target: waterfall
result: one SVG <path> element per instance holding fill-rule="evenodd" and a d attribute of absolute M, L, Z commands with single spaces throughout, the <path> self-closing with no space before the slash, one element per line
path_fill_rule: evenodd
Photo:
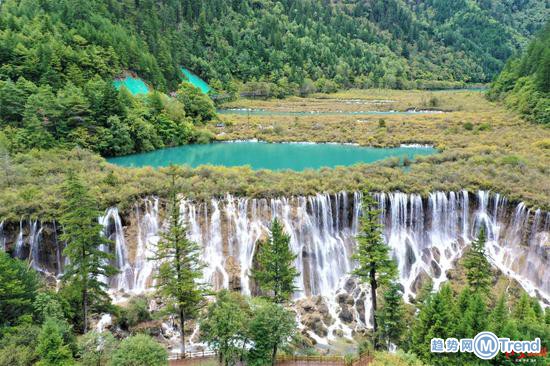
<path fill-rule="evenodd" d="M 30 252 L 29 259 L 30 257 L 32 267 L 37 271 L 44 272 L 41 266 L 40 249 L 40 241 L 43 228 L 38 220 L 30 221 L 30 225 L 29 244 Z"/>
<path fill-rule="evenodd" d="M 136 216 L 141 219 L 138 224 L 137 247 L 134 265 L 133 291 L 137 293 L 143 293 L 148 287 L 155 265 L 152 259 L 154 253 L 152 249 L 156 246 L 159 240 L 159 224 L 158 220 L 159 202 L 158 198 L 144 200 L 144 210 L 142 215 L 139 206 L 136 205 Z"/>
<path fill-rule="evenodd" d="M 17 258 L 23 259 L 24 257 L 24 251 L 23 253 L 24 247 L 24 243 L 23 222 L 23 218 L 21 218 L 19 224 L 19 231 L 16 239 L 14 252 L 14 256 Z"/>
<path fill-rule="evenodd" d="M 2 251 L 6 251 L 6 244 L 7 240 L 5 236 L 4 229 L 4 220 L 0 221 L 0 248 Z"/>
<path fill-rule="evenodd" d="M 334 320 L 326 324 L 329 338 L 337 334 L 351 337 L 352 330 L 370 325 L 370 311 L 366 286 L 359 286 L 349 274 L 355 264 L 351 259 L 356 246 L 355 237 L 358 231 L 361 213 L 361 192 L 339 192 L 335 194 L 320 193 L 315 195 L 264 199 L 227 196 L 198 202 L 182 197 L 180 202 L 181 224 L 187 227 L 189 238 L 200 245 L 205 266 L 203 276 L 215 289 L 228 288 L 250 295 L 257 294 L 251 271 L 258 241 L 268 237 L 270 224 L 274 218 L 279 219 L 290 238 L 291 249 L 297 256 L 295 265 L 301 275 L 295 279 L 296 288 L 295 299 L 322 296 L 326 301 L 326 313 Z M 501 195 L 485 191 L 470 193 L 464 190 L 456 192 L 432 192 L 426 197 L 398 192 L 383 192 L 374 194 L 380 210 L 380 222 L 384 225 L 383 236 L 397 262 L 405 300 L 413 299 L 425 279 L 431 278 L 436 289 L 447 279 L 447 273 L 482 227 L 486 229 L 488 240 L 486 247 L 490 263 L 515 280 L 529 293 L 550 305 L 550 213 L 539 210 L 529 210 L 523 202 L 513 206 Z M 108 281 L 113 290 L 137 294 L 152 289 L 156 263 L 150 260 L 163 230 L 162 206 L 157 198 L 149 198 L 138 203 L 123 227 L 118 208 L 109 208 L 99 220 L 104 228 L 104 235 L 114 241 L 113 248 L 101 248 L 106 251 L 112 250 L 115 257 L 114 263 L 121 272 Z M 32 260 L 40 263 L 39 243 L 42 226 L 38 221 L 30 221 L 28 241 Z M 24 258 L 24 220 L 21 219 L 13 253 Z M 342 315 L 349 303 L 351 314 Z"/>
<path fill-rule="evenodd" d="M 104 235 L 114 242 L 114 247 L 115 251 L 114 255 L 116 268 L 120 271 L 115 277 L 113 286 L 116 290 L 128 292 L 132 287 L 133 269 L 129 262 L 128 251 L 124 235 L 124 232 L 120 215 L 116 207 L 113 207 L 106 210 L 105 215 L 99 218 L 99 222 L 104 228 Z M 110 250 L 104 246 L 102 250 L 107 252 Z"/>
<path fill-rule="evenodd" d="M 268 236 L 271 221 L 277 217 L 290 237 L 290 245 L 297 258 L 295 264 L 301 275 L 296 280 L 296 299 L 303 296 L 335 294 L 341 289 L 354 265 L 351 260 L 361 211 L 361 194 L 340 192 L 336 194 L 318 194 L 314 196 L 264 199 L 251 199 L 227 195 L 223 198 L 197 203 L 182 198 L 180 206 L 183 222 L 187 226 L 189 238 L 200 244 L 205 265 L 204 279 L 212 284 L 214 289 L 231 288 L 248 295 L 254 292 L 250 275 L 257 242 Z M 509 216 L 508 201 L 500 195 L 484 191 L 475 192 L 475 205 L 467 191 L 454 192 L 431 192 L 425 200 L 420 195 L 397 192 L 375 194 L 381 212 L 380 219 L 384 226 L 383 236 L 397 261 L 405 299 L 413 298 L 419 289 L 422 278 L 431 277 L 436 288 L 447 279 L 446 272 L 452 268 L 468 243 L 475 238 L 481 226 L 486 228 L 488 239 L 487 248 L 490 261 L 497 267 L 518 280 L 528 292 L 550 299 L 550 271 L 546 271 L 548 260 L 547 249 L 550 215 L 538 210 L 531 212 L 520 202 Z M 160 224 L 158 199 L 143 201 L 142 209 L 136 208 L 138 234 L 134 261 L 129 260 L 120 217 L 116 208 L 108 209 L 103 219 L 107 235 L 114 236 L 118 269 L 123 270 L 113 285 L 119 290 L 142 292 L 150 287 L 154 264 L 147 259 L 159 239 Z M 131 278 L 123 273 L 132 273 Z"/>

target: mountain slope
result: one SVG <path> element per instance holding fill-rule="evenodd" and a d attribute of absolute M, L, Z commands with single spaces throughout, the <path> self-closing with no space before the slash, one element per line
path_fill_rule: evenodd
<path fill-rule="evenodd" d="M 519 112 L 527 118 L 537 123 L 550 124 L 550 21 L 544 29 L 530 44 L 521 57 L 515 58 L 509 61 L 504 69 L 492 85 L 489 96 L 495 99 L 499 99 L 504 100 L 505 104 Z"/>

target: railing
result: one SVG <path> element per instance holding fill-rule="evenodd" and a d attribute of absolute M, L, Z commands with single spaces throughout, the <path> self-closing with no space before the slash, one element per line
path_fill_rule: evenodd
<path fill-rule="evenodd" d="M 350 363 L 351 366 L 367 366 L 372 363 L 373 359 L 374 361 L 374 357 L 369 350 L 361 354 L 357 359 L 353 359 Z"/>
<path fill-rule="evenodd" d="M 372 354 L 367 351 L 360 356 L 354 359 L 348 359 L 343 356 L 331 355 L 314 355 L 310 356 L 302 355 L 277 355 L 276 364 L 281 365 L 320 365 L 325 364 L 333 366 L 367 366 L 371 364 L 374 358 Z M 170 360 L 170 365 L 174 366 L 193 365 L 199 365 L 203 363 L 208 363 L 210 364 L 217 354 L 212 351 L 203 351 L 201 352 L 186 352 L 184 358 L 182 354 L 177 354 L 172 356 Z"/>
<path fill-rule="evenodd" d="M 277 357 L 277 364 L 288 363 L 312 363 L 316 364 L 329 363 L 334 364 L 345 365 L 345 360 L 343 356 L 326 356 L 314 355 L 310 356 L 306 355 L 281 355 Z"/>
<path fill-rule="evenodd" d="M 185 352 L 185 354 L 181 353 L 179 353 L 171 355 L 170 359 L 173 360 L 178 360 L 196 358 L 210 358 L 216 356 L 216 353 L 213 351 L 202 351 L 198 352 Z"/>

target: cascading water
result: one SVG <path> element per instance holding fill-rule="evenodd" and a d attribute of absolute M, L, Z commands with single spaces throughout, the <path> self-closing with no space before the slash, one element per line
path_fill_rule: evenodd
<path fill-rule="evenodd" d="M 23 222 L 23 218 L 21 218 L 19 225 L 19 231 L 16 239 L 14 252 L 14 256 L 21 259 L 24 258 L 24 243 Z"/>
<path fill-rule="evenodd" d="M 137 249 L 134 264 L 133 292 L 140 293 L 146 291 L 150 283 L 155 264 L 152 258 L 154 254 L 152 250 L 157 244 L 159 240 L 159 224 L 158 220 L 159 202 L 156 197 L 151 200 L 147 198 L 144 202 L 144 210 L 142 215 L 139 206 L 136 206 L 136 216 L 141 219 L 138 224 Z"/>
<path fill-rule="evenodd" d="M 40 241 L 43 228 L 38 220 L 30 222 L 29 246 L 30 250 L 30 254 L 29 256 L 31 260 L 32 267 L 37 271 L 44 272 L 41 266 L 40 249 Z"/>
<path fill-rule="evenodd" d="M 115 277 L 111 287 L 119 291 L 129 291 L 132 287 L 132 281 L 134 277 L 133 273 L 133 269 L 129 262 L 128 255 L 128 249 L 125 240 L 121 217 L 120 217 L 117 207 L 107 209 L 105 215 L 99 218 L 99 223 L 105 228 L 104 231 L 105 236 L 114 242 L 115 256 L 115 263 L 119 272 Z M 108 252 L 109 248 L 103 246 L 102 250 Z"/>
<path fill-rule="evenodd" d="M 0 248 L 3 252 L 4 251 L 6 250 L 6 244 L 7 240 L 4 233 L 4 221 L 3 219 L 0 223 Z"/>
<path fill-rule="evenodd" d="M 318 194 L 314 196 L 264 199 L 240 198 L 229 196 L 204 202 L 181 201 L 180 210 L 190 238 L 202 246 L 205 265 L 204 277 L 215 289 L 230 288 L 248 294 L 257 293 L 250 275 L 257 241 L 267 237 L 271 220 L 278 218 L 289 235 L 292 250 L 297 254 L 296 266 L 301 275 L 296 280 L 296 298 L 323 296 L 326 300 L 325 311 L 327 319 L 322 321 L 329 339 L 336 335 L 351 336 L 351 330 L 371 325 L 369 302 L 364 300 L 368 295 L 368 290 L 356 285 L 349 273 L 354 265 L 351 256 L 354 250 L 361 209 L 361 194 L 341 192 L 337 194 Z M 398 263 L 400 278 L 406 301 L 415 296 L 423 280 L 431 277 L 436 288 L 447 279 L 447 272 L 461 255 L 465 247 L 477 234 L 482 225 L 488 233 L 487 252 L 492 264 L 517 281 L 531 294 L 550 305 L 550 256 L 549 252 L 550 214 L 539 210 L 529 211 L 522 202 L 513 209 L 504 196 L 483 191 L 475 193 L 461 192 L 433 192 L 425 199 L 418 195 L 396 192 L 375 194 L 381 210 L 380 220 L 384 225 L 383 235 Z M 137 232 L 137 237 L 125 236 L 122 221 L 116 208 L 110 208 L 100 220 L 105 228 L 105 235 L 115 242 L 116 265 L 122 272 L 109 282 L 114 290 L 140 294 L 152 287 L 155 263 L 149 260 L 162 230 L 158 199 L 147 199 L 135 208 L 135 220 L 127 220 L 126 232 Z M 23 219 L 15 244 L 15 254 L 23 255 Z M 316 340 L 326 339 L 315 335 Z"/>

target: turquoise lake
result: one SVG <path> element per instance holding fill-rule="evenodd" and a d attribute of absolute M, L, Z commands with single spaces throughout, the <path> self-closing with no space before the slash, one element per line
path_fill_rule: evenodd
<path fill-rule="evenodd" d="M 248 142 L 218 142 L 204 145 L 186 145 L 149 152 L 107 159 L 110 163 L 127 167 L 141 167 L 145 166 L 162 167 L 172 164 L 196 167 L 202 165 L 211 165 L 231 167 L 248 165 L 253 169 L 286 170 L 301 171 L 308 168 L 315 169 L 323 167 L 348 166 L 360 163 L 370 163 L 392 157 L 407 157 L 412 160 L 416 155 L 429 155 L 437 153 L 437 149 L 429 147 L 409 147 L 383 148 L 361 147 L 352 145 L 338 144 L 282 143 Z"/>
<path fill-rule="evenodd" d="M 211 88 L 205 81 L 198 76 L 193 73 L 189 70 L 183 67 L 180 68 L 182 72 L 191 84 L 200 89 L 203 93 L 208 94 L 206 93 L 210 92 Z"/>
<path fill-rule="evenodd" d="M 143 80 L 139 78 L 135 78 L 130 76 L 128 76 L 123 79 L 118 79 L 113 82 L 115 87 L 119 89 L 123 86 L 130 91 L 131 95 L 147 94 L 149 91 L 149 89 Z"/>

